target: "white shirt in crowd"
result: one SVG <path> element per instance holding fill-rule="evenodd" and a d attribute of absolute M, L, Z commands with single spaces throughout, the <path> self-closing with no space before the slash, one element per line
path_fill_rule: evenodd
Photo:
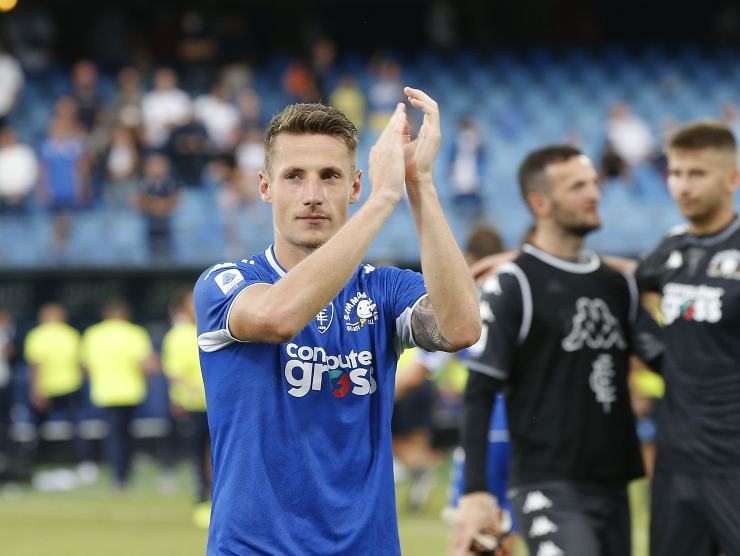
<path fill-rule="evenodd" d="M 20 144 L 15 144 L 4 148 L 0 148 L 0 198 L 14 202 L 20 201 L 37 184 L 39 176 L 39 165 L 33 149 L 26 145 Z"/>
<path fill-rule="evenodd" d="M 22 70 L 15 58 L 5 53 L 0 53 L 0 117 L 4 116 L 10 113 L 24 84 L 24 78 Z"/>
<path fill-rule="evenodd" d="M 648 125 L 641 119 L 631 114 L 627 114 L 622 116 L 609 119 L 607 123 L 607 137 L 617 154 L 630 166 L 634 166 L 648 159 L 652 154 L 654 147 L 654 138 Z"/>
<path fill-rule="evenodd" d="M 457 139 L 457 150 L 452 164 L 451 177 L 451 183 L 456 194 L 466 194 L 475 193 L 479 189 L 481 182 L 481 177 L 479 173 L 478 156 L 479 151 L 482 145 L 482 140 L 480 134 L 474 129 L 468 129 L 459 132 Z"/>
<path fill-rule="evenodd" d="M 157 148 L 164 146 L 168 139 L 172 129 L 185 123 L 189 118 L 192 112 L 192 104 L 190 98 L 184 91 L 175 88 L 166 90 L 154 90 L 144 95 L 142 102 L 142 116 L 145 132 L 145 138 L 148 145 Z"/>
<path fill-rule="evenodd" d="M 238 109 L 232 103 L 223 100 L 213 95 L 201 95 L 195 102 L 195 116 L 198 121 L 202 122 L 205 127 L 209 137 L 218 150 L 228 150 L 232 145 L 232 140 L 240 122 L 240 115 Z"/>

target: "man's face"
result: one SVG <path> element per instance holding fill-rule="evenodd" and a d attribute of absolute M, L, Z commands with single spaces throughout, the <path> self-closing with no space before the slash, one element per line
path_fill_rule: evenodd
<path fill-rule="evenodd" d="M 352 157 L 345 143 L 337 137 L 317 134 L 294 134 L 282 133 L 274 139 L 269 175 L 266 169 L 260 172 L 260 193 L 263 200 L 273 205 L 273 223 L 277 242 L 282 240 L 299 248 L 313 250 L 324 244 L 338 231 L 348 218 L 348 206 L 359 198 L 361 172 L 354 170 Z"/>
<path fill-rule="evenodd" d="M 735 155 L 718 149 L 706 148 L 698 150 L 675 149 L 668 151 L 668 184 L 670 192 L 682 213 L 690 222 L 700 224 L 711 220 L 725 204 L 732 204 L 732 198 L 738 179 Z"/>
<path fill-rule="evenodd" d="M 549 186 L 548 191 L 545 195 L 550 214 L 554 221 L 563 229 L 575 235 L 583 236 L 601 227 L 601 220 L 598 211 L 598 205 L 600 197 L 600 189 L 597 173 L 589 159 L 583 155 L 579 155 L 562 162 L 553 163 L 547 166 L 545 173 Z"/>

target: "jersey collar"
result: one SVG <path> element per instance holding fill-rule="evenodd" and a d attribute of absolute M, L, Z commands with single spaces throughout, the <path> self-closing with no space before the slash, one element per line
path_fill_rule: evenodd
<path fill-rule="evenodd" d="M 275 272 L 281 277 L 285 276 L 287 272 L 278 262 L 274 254 L 274 245 L 270 245 L 265 252 L 265 256 L 268 263 Z"/>
<path fill-rule="evenodd" d="M 559 258 L 545 252 L 530 244 L 526 243 L 521 247 L 523 251 L 537 258 L 545 263 L 570 273 L 584 274 L 592 272 L 599 268 L 601 263 L 599 257 L 595 252 L 585 249 L 582 253 L 583 262 L 577 262 Z"/>
<path fill-rule="evenodd" d="M 737 231 L 740 227 L 740 219 L 736 214 L 734 218 L 724 229 L 711 235 L 703 236 L 699 236 L 689 233 L 688 235 L 692 240 L 693 242 L 708 246 L 720 243 L 727 239 Z"/>

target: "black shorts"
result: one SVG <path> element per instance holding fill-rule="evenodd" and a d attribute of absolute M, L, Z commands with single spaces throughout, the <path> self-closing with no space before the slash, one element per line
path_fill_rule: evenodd
<path fill-rule="evenodd" d="M 727 556 L 740 556 L 740 477 L 711 477 L 693 476 L 656 469 L 652 486 L 650 552 L 651 556 L 716 556 L 723 552 Z"/>
<path fill-rule="evenodd" d="M 626 486 L 619 486 L 562 480 L 555 480 L 528 484 L 511 488 L 508 494 L 514 510 L 518 529 L 526 541 L 530 554 L 534 556 L 631 556 L 630 515 Z"/>

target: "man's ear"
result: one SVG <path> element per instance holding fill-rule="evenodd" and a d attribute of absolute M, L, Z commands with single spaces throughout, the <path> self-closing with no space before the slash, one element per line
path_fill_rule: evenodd
<path fill-rule="evenodd" d="M 356 203 L 359 199 L 361 192 L 361 182 L 362 170 L 358 170 L 355 174 L 355 177 L 351 187 L 351 190 L 349 199 L 349 203 L 352 204 Z"/>
<path fill-rule="evenodd" d="M 268 203 L 272 203 L 272 197 L 270 181 L 269 175 L 267 171 L 263 169 L 264 170 L 260 170 L 258 174 L 260 179 L 259 189 L 259 193 L 261 198 L 263 202 Z"/>
<path fill-rule="evenodd" d="M 527 204 L 529 205 L 530 209 L 534 216 L 543 216 L 549 211 L 550 205 L 550 199 L 542 191 L 535 191 L 527 194 Z"/>
<path fill-rule="evenodd" d="M 732 187 L 732 191 L 736 190 L 740 184 L 740 171 L 736 168 L 732 170 L 731 181 Z"/>

